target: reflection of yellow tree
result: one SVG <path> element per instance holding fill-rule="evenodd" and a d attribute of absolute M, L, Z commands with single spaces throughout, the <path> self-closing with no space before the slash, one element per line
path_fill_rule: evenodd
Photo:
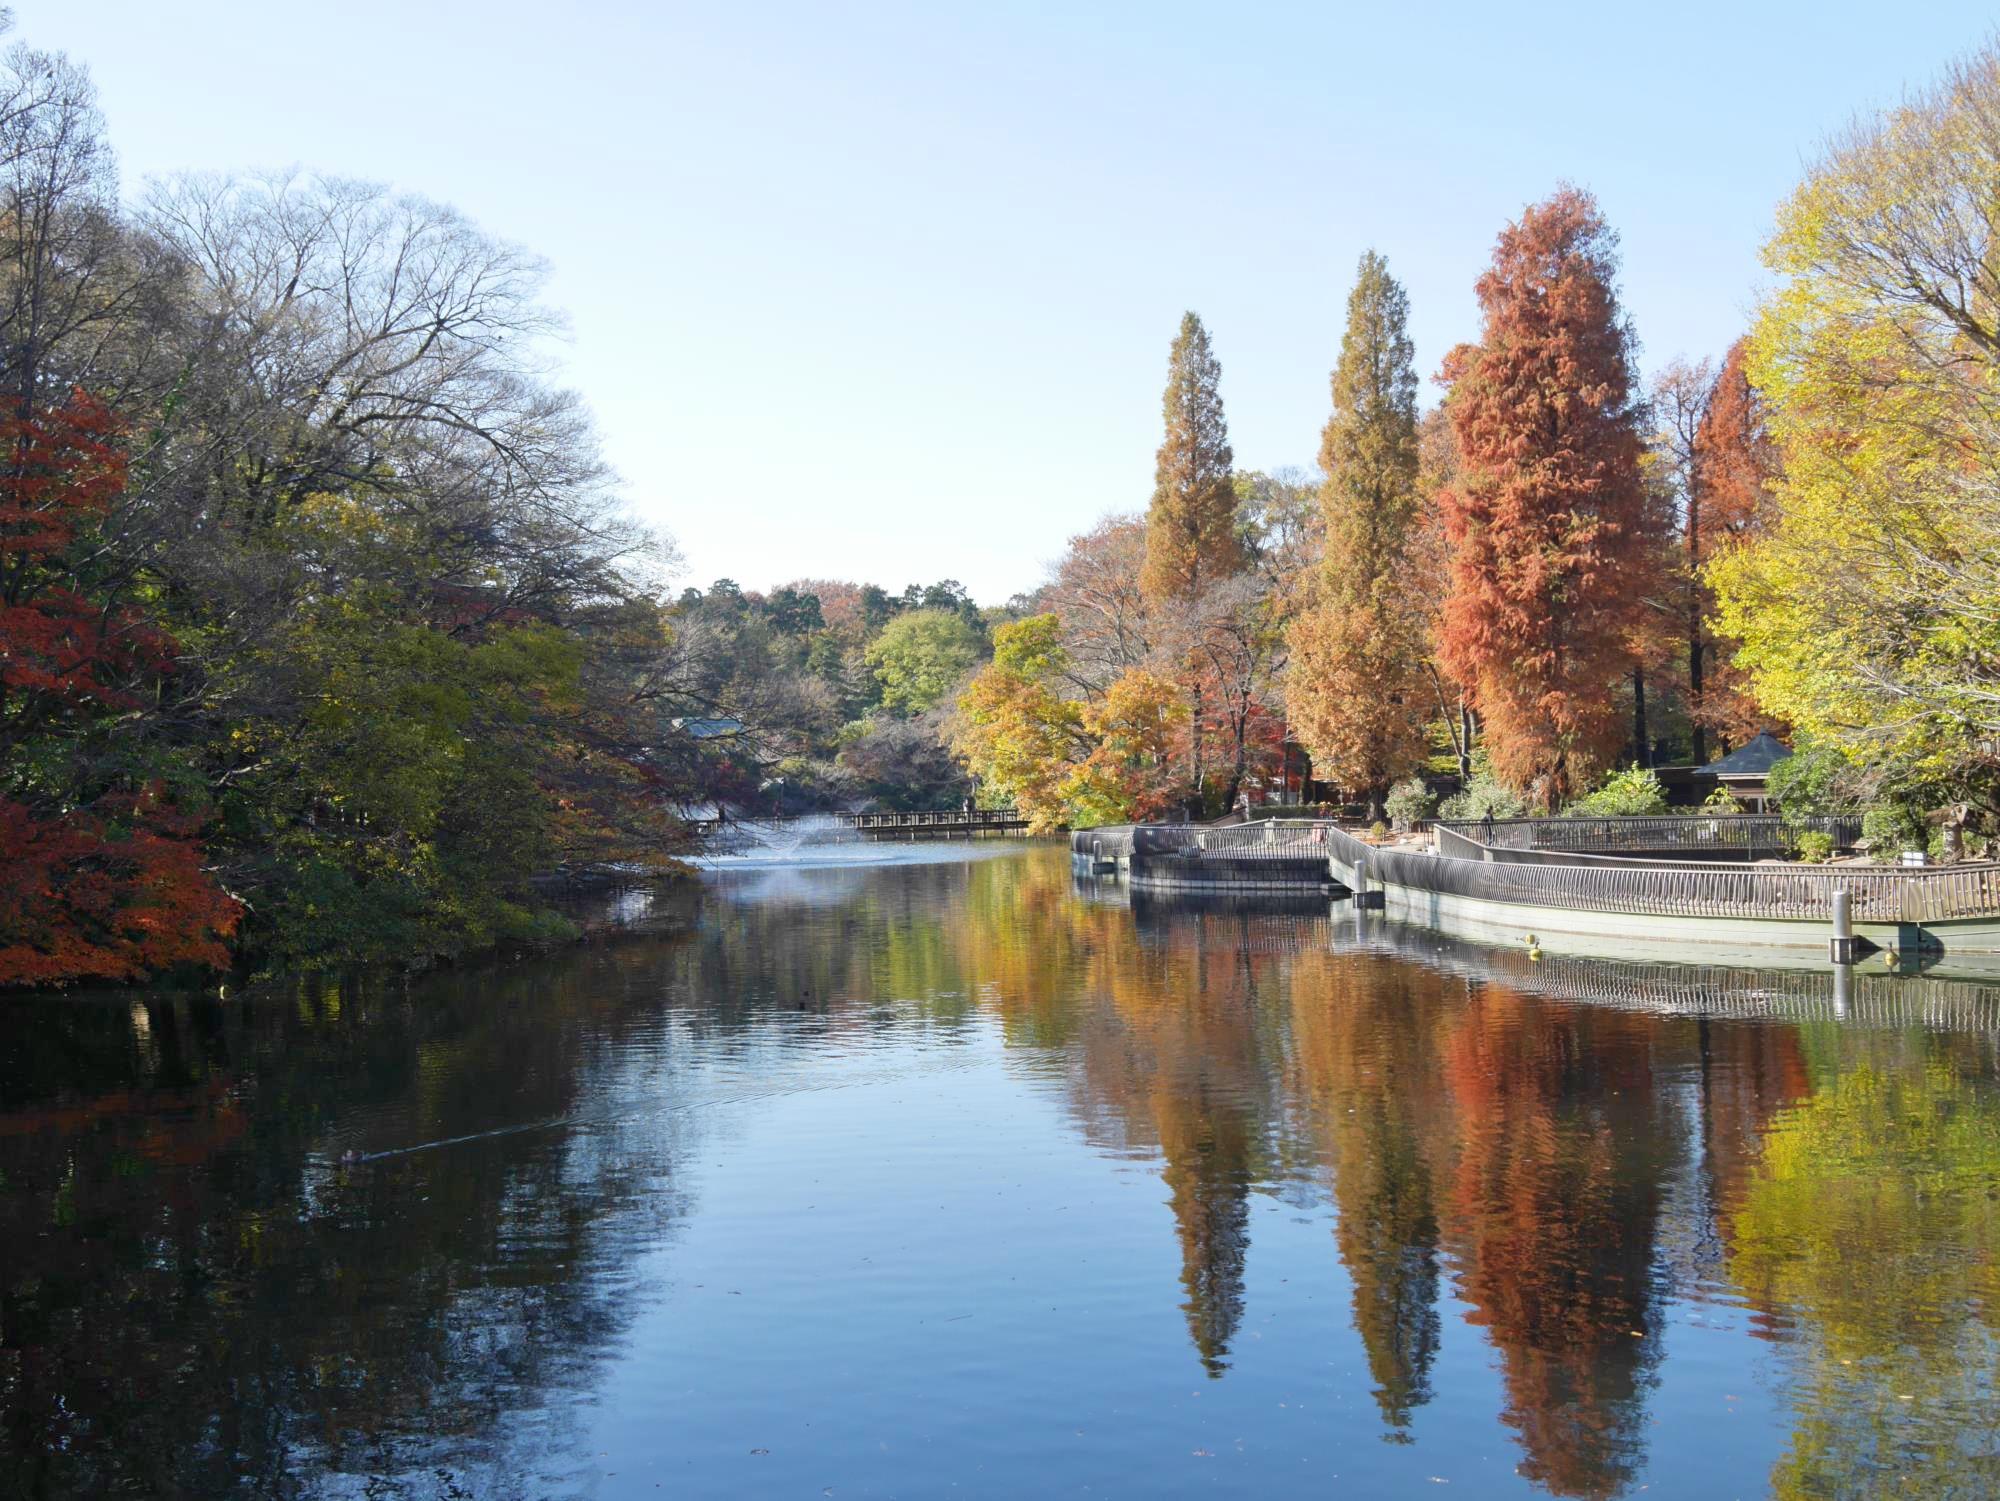
<path fill-rule="evenodd" d="M 1778 1116 L 1733 1223 L 1731 1272 L 1752 1298 L 1796 1316 L 1803 1344 L 1798 1423 L 1789 1452 L 1773 1474 L 1773 1490 L 1784 1496 L 1856 1495 L 1892 1490 L 1907 1494 L 2000 1495 L 1995 1388 L 2000 1366 L 2000 1112 L 1991 1089 L 1948 1061 L 1879 1062 L 1844 1073 L 1805 1103 Z"/>
<path fill-rule="evenodd" d="M 1650 1277 L 1663 1185 L 1677 1132 L 1653 1085 L 1658 1022 L 1621 1012 L 1546 1005 L 1489 985 L 1457 1017 L 1442 1050 L 1461 1140 L 1444 1219 L 1444 1237 L 1461 1264 L 1460 1288 L 1502 1356 L 1506 1399 L 1502 1420 L 1519 1432 L 1525 1453 L 1522 1473 L 1560 1495 L 1606 1496 L 1625 1488 L 1642 1447 L 1643 1395 L 1660 1352 Z"/>
<path fill-rule="evenodd" d="M 1132 914 L 1075 901 L 1065 872 L 1033 862 L 1011 862 L 975 877 L 966 966 L 986 1004 L 999 1010 L 1013 1040 L 1068 1045 L 1069 1087 L 1087 1132 L 1127 1147 L 1158 1148 L 1182 1254 L 1183 1308 L 1194 1344 L 1211 1375 L 1220 1375 L 1243 1310 L 1250 1190 L 1268 1168 L 1278 1041 L 1259 1024 L 1276 1012 L 1258 1003 L 1259 985 L 1282 961 L 1245 940 L 1244 916 L 1179 912 L 1151 925 L 1135 944 Z"/>
<path fill-rule="evenodd" d="M 1429 1375 L 1440 1339 L 1438 1237 L 1433 1168 L 1423 1131 L 1444 1122 L 1441 1081 L 1430 1034 L 1437 1027 L 1444 982 L 1434 971 L 1346 956 L 1310 955 L 1293 971 L 1292 1002 L 1301 1092 L 1326 1130 L 1335 1164 L 1336 1240 L 1353 1285 L 1354 1319 L 1375 1385 L 1373 1395 L 1393 1436 L 1403 1437 L 1414 1409 L 1431 1398 Z"/>

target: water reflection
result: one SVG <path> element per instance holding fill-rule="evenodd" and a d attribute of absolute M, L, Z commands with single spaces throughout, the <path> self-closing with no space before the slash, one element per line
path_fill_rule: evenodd
<path fill-rule="evenodd" d="M 1493 949 L 1308 902 L 1165 900 L 1071 879 L 1059 850 L 955 864 L 720 874 L 682 911 L 687 930 L 424 984 L 317 985 L 237 1003 L 126 995 L 0 1009 L 0 1454 L 24 1495 L 612 1494 L 661 1461 L 683 1495 L 825 1485 L 921 1491 L 963 1475 L 996 1492 L 1088 1481 L 1161 1495 L 1192 1488 L 1282 1493 L 1318 1463 L 1358 1489 L 1403 1489 L 1454 1474 L 1483 1493 L 1755 1489 L 1802 1495 L 1999 1491 L 2000 989 L 1918 978 L 1627 965 Z M 797 1383 L 813 1432 L 777 1452 L 708 1438 L 764 1399 L 774 1361 Z M 859 1442 L 913 1384 L 939 1415 L 922 1451 Z M 953 1357 L 898 1334 L 911 1308 L 940 1323 L 1005 1308 Z M 748 1347 L 712 1337 L 739 1295 L 773 1310 Z M 938 1213 L 976 1191 L 1021 1207 L 1007 1220 Z M 861 1265 L 894 1254 L 904 1290 L 886 1295 Z M 620 1430 L 601 1411 L 624 1403 L 669 1415 Z M 728 1264 L 721 1315 L 698 1278 Z"/>

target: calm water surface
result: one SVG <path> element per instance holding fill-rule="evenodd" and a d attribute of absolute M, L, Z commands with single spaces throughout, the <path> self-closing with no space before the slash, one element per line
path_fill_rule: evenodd
<path fill-rule="evenodd" d="M 721 870 L 685 903 L 689 925 L 504 969 L 419 982 L 302 986 L 220 1004 L 162 995 L 0 1005 L 0 1495 L 402 1497 L 1423 1495 L 2000 1494 L 2000 988 L 1866 976 L 1837 1004 L 1826 976 L 1646 968 L 1498 952 L 1313 903 L 1255 914 L 1075 890 L 1063 850 L 986 848 L 904 865 Z"/>

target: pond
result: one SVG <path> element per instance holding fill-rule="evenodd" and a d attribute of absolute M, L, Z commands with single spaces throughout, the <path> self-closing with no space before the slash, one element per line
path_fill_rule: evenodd
<path fill-rule="evenodd" d="M 1161 902 L 1073 878 L 1061 848 L 990 844 L 873 864 L 756 862 L 715 871 L 624 936 L 548 958 L 418 980 L 284 985 L 221 1001 L 153 992 L 0 1004 L 0 1477 L 7 1496 L 571 1497 L 1430 1494 L 1501 1495 L 2000 1494 L 2000 987 L 1864 973 L 1837 994 L 1827 973 L 1648 967 L 1484 948 L 1321 901 Z"/>

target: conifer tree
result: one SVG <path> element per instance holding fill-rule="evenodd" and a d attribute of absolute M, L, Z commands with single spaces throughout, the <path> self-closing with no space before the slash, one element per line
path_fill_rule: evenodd
<path fill-rule="evenodd" d="M 1665 561 L 1658 517 L 1641 476 L 1640 403 L 1635 399 L 1631 333 L 1615 295 L 1616 239 L 1589 194 L 1567 186 L 1504 229 L 1477 292 L 1484 316 L 1481 342 L 1453 350 L 1444 367 L 1462 469 L 1438 499 L 1454 551 L 1439 640 L 1442 666 L 1468 688 L 1484 722 L 1495 771 L 1543 807 L 1560 804 L 1586 785 L 1623 739 L 1614 689 L 1634 668 L 1634 644 Z"/>
<path fill-rule="evenodd" d="M 1164 400 L 1165 436 L 1157 455 L 1155 488 L 1147 517 L 1146 550 L 1141 580 L 1146 596 L 1156 601 L 1192 599 L 1216 581 L 1242 570 L 1247 560 L 1235 526 L 1236 498 L 1232 481 L 1232 454 L 1219 387 L 1220 371 L 1205 329 L 1196 313 L 1186 312 L 1172 347 Z"/>
<path fill-rule="evenodd" d="M 1410 576 L 1410 551 L 1418 499 L 1419 447 L 1413 346 L 1407 331 L 1408 298 L 1380 255 L 1370 250 L 1360 260 L 1339 361 L 1332 377 L 1333 414 L 1323 430 L 1320 457 L 1326 547 L 1314 602 L 1292 629 L 1293 656 L 1288 707 L 1295 731 L 1313 758 L 1316 774 L 1378 801 L 1392 780 L 1420 764 L 1425 748 L 1424 636 L 1420 584 Z"/>

